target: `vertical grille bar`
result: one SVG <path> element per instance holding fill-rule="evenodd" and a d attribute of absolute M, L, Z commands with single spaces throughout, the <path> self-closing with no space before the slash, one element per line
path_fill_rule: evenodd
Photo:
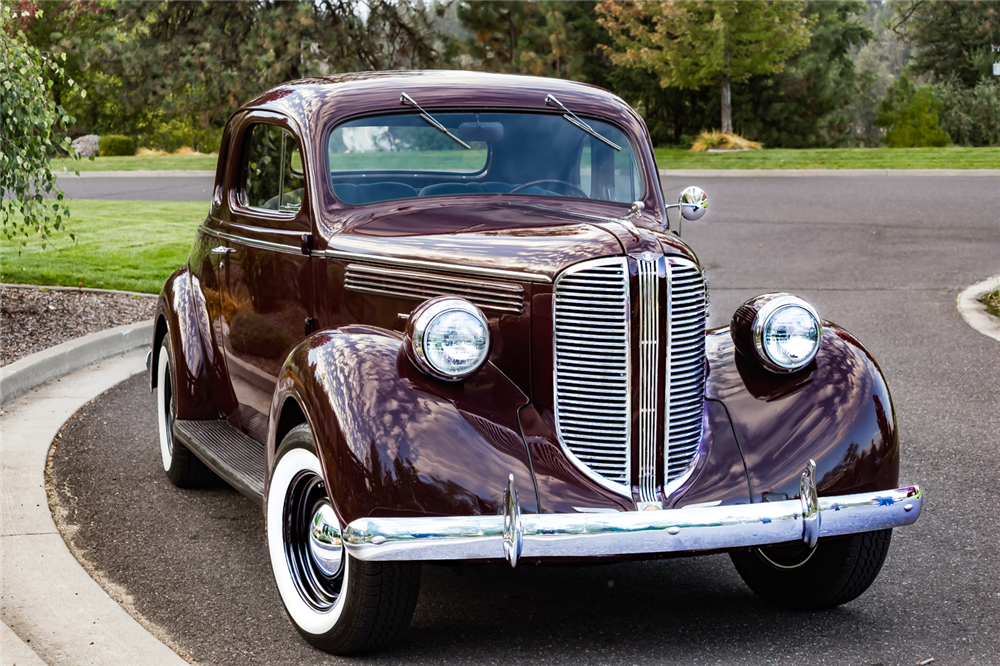
<path fill-rule="evenodd" d="M 666 410 L 665 495 L 680 484 L 696 458 L 702 435 L 705 380 L 705 329 L 707 304 L 705 281 L 699 266 L 685 259 L 670 258 L 667 263 L 670 285 L 670 307 L 668 333 L 668 410 Z"/>
<path fill-rule="evenodd" d="M 660 308 L 658 282 L 658 265 L 663 258 L 648 256 L 637 259 L 639 286 L 640 385 L 639 390 L 640 409 L 639 430 L 639 472 L 638 485 L 641 502 L 652 502 L 656 500 L 656 462 L 657 408 L 656 403 L 658 383 L 659 321 Z"/>
<path fill-rule="evenodd" d="M 626 258 L 617 257 L 585 262 L 569 269 L 557 278 L 554 287 L 554 318 L 555 406 L 557 433 L 564 450 L 573 462 L 596 482 L 619 493 L 629 495 L 631 420 L 629 374 L 630 363 L 629 286 Z"/>

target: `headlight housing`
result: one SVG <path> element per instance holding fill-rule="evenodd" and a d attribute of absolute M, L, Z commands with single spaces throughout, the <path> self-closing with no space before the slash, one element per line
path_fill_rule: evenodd
<path fill-rule="evenodd" d="M 800 370 L 811 362 L 818 352 L 822 337 L 822 324 L 814 308 L 802 299 L 787 293 L 761 295 L 744 303 L 736 312 L 731 323 L 731 333 L 738 349 L 743 355 L 756 360 L 767 369 L 776 373 L 790 373 Z"/>
<path fill-rule="evenodd" d="M 488 321 L 479 308 L 464 299 L 453 297 L 437 297 L 424 302 L 412 312 L 407 322 L 404 343 L 407 355 L 418 368 L 430 375 L 448 381 L 458 381 L 474 373 L 485 363 L 489 356 L 491 339 Z"/>

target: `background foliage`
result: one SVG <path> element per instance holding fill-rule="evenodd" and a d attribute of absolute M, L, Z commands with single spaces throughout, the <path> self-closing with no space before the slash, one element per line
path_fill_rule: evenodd
<path fill-rule="evenodd" d="M 25 19 L 31 19 L 31 14 L 19 12 L 7 5 L 0 5 L 0 140 L 0 219 L 3 237 L 8 240 L 19 238 L 22 246 L 30 236 L 39 235 L 44 246 L 55 231 L 62 229 L 69 216 L 69 211 L 63 204 L 63 195 L 49 166 L 49 157 L 60 150 L 68 152 L 70 140 L 63 132 L 74 120 L 54 99 L 53 89 L 57 81 L 68 90 L 77 91 L 76 85 L 63 68 L 64 58 L 45 53 L 28 43 L 21 29 Z"/>
<path fill-rule="evenodd" d="M 313 0 L 298 2 L 239 0 L 233 2 L 101 0 L 0 0 L 18 14 L 16 24 L 27 44 L 41 54 L 51 53 L 65 76 L 48 73 L 46 98 L 70 117 L 69 134 L 125 134 L 142 146 L 171 152 L 188 145 L 201 153 L 217 150 L 222 127 L 230 114 L 254 94 L 287 80 L 344 71 L 447 67 L 569 78 L 614 90 L 642 114 L 656 144 L 687 146 L 700 131 L 719 128 L 722 109 L 721 78 L 729 67 L 733 130 L 768 147 L 876 146 L 885 143 L 889 126 L 876 124 L 878 109 L 905 69 L 916 88 L 933 83 L 933 98 L 940 101 L 939 124 L 953 142 L 965 145 L 997 145 L 998 79 L 991 76 L 990 43 L 1000 43 L 1000 2 L 994 0 L 959 2 L 853 0 L 758 2 L 675 0 L 651 3 L 548 0 Z"/>

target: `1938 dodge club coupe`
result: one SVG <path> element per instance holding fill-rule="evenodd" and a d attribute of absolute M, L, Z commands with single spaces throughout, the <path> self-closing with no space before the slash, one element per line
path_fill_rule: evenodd
<path fill-rule="evenodd" d="M 707 287 L 699 260 L 678 233 L 680 218 L 698 219 L 708 203 L 699 188 L 686 189 L 678 204 L 665 204 L 645 123 L 622 99 L 595 87 L 558 80 L 458 72 L 403 72 L 344 75 L 289 83 L 262 94 L 233 115 L 224 133 L 211 205 L 185 266 L 170 276 L 160 297 L 149 368 L 156 397 L 163 468 L 174 485 L 193 488 L 220 477 L 263 506 L 273 576 L 290 619 L 305 639 L 325 650 L 346 655 L 382 646 L 407 628 L 416 602 L 422 562 L 458 560 L 582 563 L 727 552 L 748 586 L 772 603 L 802 609 L 826 608 L 853 600 L 873 582 L 887 554 L 892 528 L 915 522 L 923 505 L 919 487 L 898 487 L 899 447 L 892 401 L 880 370 L 860 342 L 792 294 L 766 293 L 738 307 L 728 328 L 706 331 Z"/>

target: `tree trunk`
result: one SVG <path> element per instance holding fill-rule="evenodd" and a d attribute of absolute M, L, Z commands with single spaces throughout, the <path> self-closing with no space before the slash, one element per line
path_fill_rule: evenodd
<path fill-rule="evenodd" d="M 731 54 L 728 45 L 726 51 L 726 72 L 723 74 L 721 82 L 721 133 L 732 133 L 732 118 L 731 97 L 730 76 Z"/>
<path fill-rule="evenodd" d="M 730 80 L 728 75 L 723 75 L 721 83 L 721 133 L 732 133 L 732 114 L 731 103 Z"/>

